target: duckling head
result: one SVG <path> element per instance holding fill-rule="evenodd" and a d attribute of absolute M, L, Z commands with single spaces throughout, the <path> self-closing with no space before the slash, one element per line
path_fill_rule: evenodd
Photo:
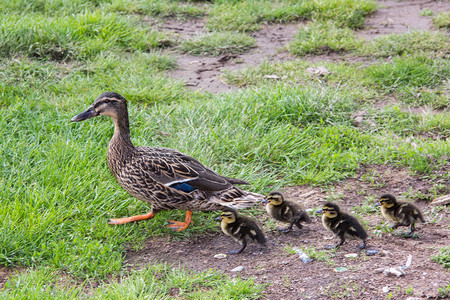
<path fill-rule="evenodd" d="M 266 199 L 261 202 L 264 203 L 269 203 L 272 205 L 277 206 L 282 204 L 283 202 L 284 204 L 284 199 L 283 195 L 279 192 L 270 192 Z"/>
<path fill-rule="evenodd" d="M 322 213 L 325 217 L 330 218 L 335 218 L 339 215 L 340 211 L 340 209 L 338 205 L 329 202 L 329 203 L 324 204 L 321 210 Z"/>
<path fill-rule="evenodd" d="M 396 204 L 397 202 L 396 198 L 393 195 L 389 194 L 385 194 L 381 196 L 379 200 L 379 205 L 383 206 L 385 208 L 390 208 Z"/>
<path fill-rule="evenodd" d="M 230 224 L 235 222 L 237 218 L 237 212 L 231 209 L 224 209 L 221 214 L 220 218 L 223 223 Z"/>
<path fill-rule="evenodd" d="M 126 99 L 119 94 L 114 92 L 106 92 L 99 95 L 90 107 L 89 107 L 83 112 L 73 117 L 70 121 L 77 122 L 82 121 L 101 115 L 106 115 L 112 117 L 113 119 L 117 119 L 124 115 L 126 116 L 128 115 L 127 108 L 127 104 Z"/>

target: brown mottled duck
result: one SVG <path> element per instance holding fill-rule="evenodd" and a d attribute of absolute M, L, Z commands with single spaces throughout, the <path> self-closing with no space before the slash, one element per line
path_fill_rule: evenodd
<path fill-rule="evenodd" d="M 392 226 L 393 230 L 400 226 L 410 226 L 410 231 L 406 237 L 411 237 L 415 229 L 415 223 L 419 222 L 421 223 L 425 223 L 425 221 L 420 210 L 415 205 L 411 203 L 398 201 L 393 195 L 389 194 L 385 194 L 380 197 L 379 202 L 376 206 L 381 206 L 381 212 L 384 218 L 392 221 L 397 222 Z"/>
<path fill-rule="evenodd" d="M 142 147 L 134 146 L 130 139 L 129 120 L 126 99 L 117 93 L 111 92 L 104 92 L 85 111 L 70 119 L 75 122 L 82 121 L 101 115 L 109 116 L 113 119 L 115 130 L 108 147 L 107 156 L 107 162 L 110 170 L 120 185 L 132 196 L 143 201 L 150 203 L 152 209 L 148 214 L 109 220 L 109 224 L 121 224 L 153 218 L 158 211 L 177 209 L 186 210 L 186 217 L 184 222 L 170 221 L 168 227 L 178 231 L 186 229 L 191 222 L 192 211 L 206 211 L 219 210 L 229 207 L 239 209 L 252 206 L 255 202 L 264 200 L 264 195 L 243 191 L 234 185 L 239 184 L 249 184 L 245 181 L 222 176 L 205 166 L 195 159 L 187 155 L 172 149 L 159 147 Z"/>

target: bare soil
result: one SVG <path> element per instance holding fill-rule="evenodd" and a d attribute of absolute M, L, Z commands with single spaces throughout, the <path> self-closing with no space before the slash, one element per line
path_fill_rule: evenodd
<path fill-rule="evenodd" d="M 294 56 L 283 50 L 283 48 L 292 38 L 299 28 L 300 24 L 279 24 L 277 25 L 262 25 L 258 32 L 253 33 L 253 37 L 256 41 L 256 45 L 252 50 L 247 53 L 236 55 L 224 55 L 217 57 L 196 56 L 174 53 L 171 54 L 177 59 L 178 68 L 168 73 L 173 77 L 184 80 L 187 86 L 193 89 L 200 89 L 207 92 L 216 93 L 239 89 L 236 87 L 228 85 L 221 80 L 221 76 L 225 70 L 231 71 L 250 66 L 256 66 L 260 64 L 264 61 L 278 61 L 290 59 L 294 59 Z M 204 25 L 203 21 L 189 21 L 182 23 L 172 20 L 168 20 L 163 26 L 164 29 L 174 31 L 181 36 L 188 37 L 201 33 Z"/>
<path fill-rule="evenodd" d="M 375 255 L 367 256 L 364 251 L 359 250 L 360 241 L 352 240 L 348 241 L 327 261 L 313 261 L 304 265 L 298 255 L 285 251 L 297 247 L 314 248 L 318 251 L 327 251 L 332 255 L 332 251 L 322 249 L 325 245 L 338 243 L 336 239 L 324 229 L 319 216 L 313 217 L 313 223 L 285 234 L 269 228 L 265 228 L 268 240 L 267 247 L 252 243 L 239 255 L 229 255 L 223 259 L 218 259 L 213 256 L 241 247 L 222 233 L 213 233 L 184 241 L 174 241 L 169 238 L 153 238 L 141 251 L 128 251 L 126 258 L 127 264 L 133 268 L 144 267 L 150 263 L 163 262 L 199 271 L 218 270 L 231 276 L 240 276 L 244 278 L 254 278 L 258 283 L 267 284 L 265 299 L 327 299 L 331 297 L 357 299 L 384 299 L 390 293 L 397 299 L 416 297 L 437 298 L 438 289 L 450 284 L 449 273 L 441 266 L 431 260 L 439 248 L 450 244 L 449 210 L 437 212 L 425 200 L 433 184 L 411 175 L 406 170 L 383 166 L 368 166 L 362 168 L 356 177 L 334 185 L 334 194 L 339 196 L 337 201 L 343 210 L 351 212 L 353 207 L 362 204 L 365 196 L 378 196 L 387 192 L 398 194 L 409 190 L 425 195 L 424 199 L 414 202 L 425 214 L 428 223 L 418 225 L 417 238 L 403 238 L 402 233 L 407 232 L 407 228 L 399 228 L 392 233 L 369 231 L 369 237 L 367 248 L 380 251 Z M 327 194 L 320 189 L 307 186 L 288 187 L 284 192 L 285 196 L 300 201 L 307 208 L 316 209 L 326 201 Z M 412 255 L 412 265 L 405 270 L 406 275 L 399 277 L 390 277 L 376 270 L 380 268 L 398 267 L 406 264 L 408 255 Z M 371 228 L 384 222 L 379 213 L 364 215 L 363 221 Z M 363 181 L 359 179 L 365 174 L 375 174 L 373 178 Z M 262 225 L 268 220 L 264 214 L 258 219 Z M 238 266 L 245 267 L 241 272 L 231 272 Z M 334 271 L 338 267 L 348 268 L 343 272 Z M 358 254 L 356 258 L 346 257 L 350 253 Z M 407 290 L 412 287 L 412 292 L 408 295 Z M 387 294 L 382 288 L 389 289 Z"/>
<path fill-rule="evenodd" d="M 183 80 L 189 88 L 215 93 L 220 93 L 238 89 L 238 87 L 228 85 L 220 79 L 226 69 L 232 71 L 251 66 L 256 66 L 265 61 L 279 61 L 299 59 L 303 59 L 315 62 L 326 61 L 332 61 L 367 62 L 372 58 L 359 57 L 347 54 L 331 53 L 320 55 L 312 55 L 302 58 L 298 58 L 289 53 L 285 47 L 294 37 L 298 29 L 303 26 L 304 22 L 299 23 L 262 25 L 260 30 L 252 34 L 256 41 L 256 46 L 247 53 L 236 55 L 226 55 L 215 57 L 184 55 L 168 50 L 177 60 L 178 68 L 168 73 L 172 77 Z M 380 8 L 365 20 L 365 29 L 358 31 L 357 35 L 369 41 L 381 35 L 405 32 L 409 30 L 434 30 L 431 16 L 421 16 L 420 12 L 426 9 L 432 10 L 436 16 L 439 12 L 450 10 L 450 1 L 433 1 L 415 0 L 413 1 L 378 1 Z M 205 20 L 191 20 L 183 21 L 170 19 L 159 25 L 161 29 L 171 31 L 183 38 L 188 38 L 206 32 L 204 28 Z"/>

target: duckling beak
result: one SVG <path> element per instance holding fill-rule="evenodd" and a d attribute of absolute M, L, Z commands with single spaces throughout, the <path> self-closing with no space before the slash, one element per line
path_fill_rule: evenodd
<path fill-rule="evenodd" d="M 262 204 L 266 204 L 269 203 L 268 199 L 267 198 L 261 201 Z"/>
<path fill-rule="evenodd" d="M 221 221 L 221 217 L 218 217 L 214 219 L 217 221 Z"/>
<path fill-rule="evenodd" d="M 75 116 L 71 119 L 72 122 L 76 122 L 83 121 L 88 119 L 100 115 L 94 110 L 93 106 L 91 106 L 88 108 L 83 112 Z"/>
<path fill-rule="evenodd" d="M 376 207 L 381 206 L 381 203 L 379 202 L 375 204 Z"/>
<path fill-rule="evenodd" d="M 320 209 L 315 212 L 317 214 L 322 214 L 323 213 L 323 209 Z"/>

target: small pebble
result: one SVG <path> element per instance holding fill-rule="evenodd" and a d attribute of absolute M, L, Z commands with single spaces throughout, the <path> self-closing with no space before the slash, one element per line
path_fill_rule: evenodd
<path fill-rule="evenodd" d="M 214 255 L 214 258 L 221 259 L 223 259 L 227 257 L 227 255 L 222 253 L 221 253 Z"/>
<path fill-rule="evenodd" d="M 386 286 L 382 288 L 382 290 L 384 293 L 388 293 L 390 290 L 390 288 Z"/>
<path fill-rule="evenodd" d="M 344 272 L 348 270 L 346 267 L 338 267 L 333 270 L 336 272 Z"/>
<path fill-rule="evenodd" d="M 343 256 L 350 258 L 354 258 L 358 256 L 358 254 L 356 253 L 348 253 L 350 254 L 346 254 Z"/>
<path fill-rule="evenodd" d="M 376 254 L 379 252 L 377 249 L 367 249 L 366 251 L 366 255 L 369 256 L 375 255 Z"/>
<path fill-rule="evenodd" d="M 239 266 L 231 270 L 231 272 L 240 272 L 244 270 L 244 267 L 243 266 Z"/>

